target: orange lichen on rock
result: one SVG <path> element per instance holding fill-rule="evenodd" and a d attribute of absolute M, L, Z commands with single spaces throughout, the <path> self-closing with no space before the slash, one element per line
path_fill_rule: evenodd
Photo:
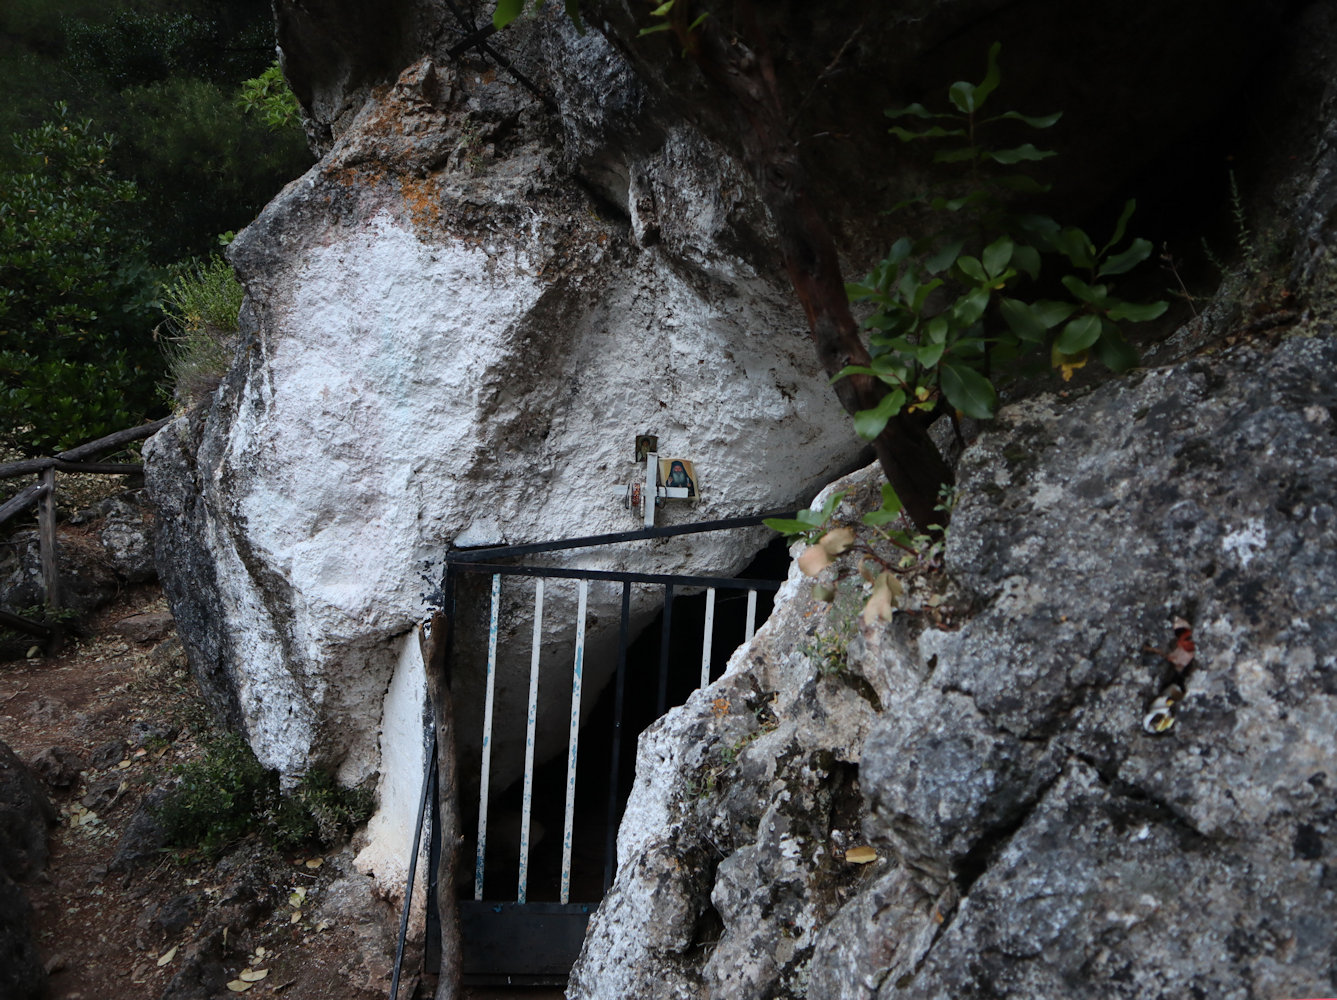
<path fill-rule="evenodd" d="M 441 222 L 443 196 L 438 182 L 433 174 L 421 178 L 406 176 L 400 176 L 400 187 L 401 195 L 410 218 L 416 228 L 429 227 L 434 230 L 439 230 Z"/>

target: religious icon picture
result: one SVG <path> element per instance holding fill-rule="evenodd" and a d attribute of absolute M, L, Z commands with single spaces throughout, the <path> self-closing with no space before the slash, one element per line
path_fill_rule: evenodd
<path fill-rule="evenodd" d="M 635 461 L 639 463 L 644 463 L 648 455 L 657 453 L 658 447 L 658 440 L 656 435 L 636 435 L 635 440 Z"/>
<path fill-rule="evenodd" d="M 659 473 L 661 485 L 668 488 L 683 488 L 687 489 L 686 498 L 696 499 L 699 495 L 696 473 L 692 461 L 680 459 L 659 459 Z"/>

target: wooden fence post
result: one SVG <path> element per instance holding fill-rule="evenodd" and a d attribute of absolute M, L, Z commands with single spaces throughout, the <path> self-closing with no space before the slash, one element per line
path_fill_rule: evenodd
<path fill-rule="evenodd" d="M 52 466 L 41 473 L 43 493 L 39 501 L 38 513 L 39 529 L 39 549 L 46 613 L 52 632 L 47 644 L 47 655 L 56 655 L 63 640 L 63 630 L 59 617 L 61 602 L 56 530 L 56 469 Z"/>

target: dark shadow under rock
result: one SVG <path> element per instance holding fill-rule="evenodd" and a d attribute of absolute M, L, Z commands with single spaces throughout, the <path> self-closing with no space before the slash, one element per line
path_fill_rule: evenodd
<path fill-rule="evenodd" d="M 31 905 L 16 880 L 27 880 L 43 870 L 47 862 L 47 828 L 54 818 L 54 810 L 40 784 L 5 743 L 0 742 L 0 996 L 8 1000 L 36 1000 L 41 996 L 45 982 L 45 974 L 33 938 Z"/>
<path fill-rule="evenodd" d="M 0 995 L 7 1000 L 39 1000 L 44 990 L 46 976 L 32 934 L 32 909 L 22 889 L 0 869 L 0 959 Z"/>
<path fill-rule="evenodd" d="M 33 756 L 28 765 L 32 772 L 54 790 L 65 790 L 73 786 L 85 766 L 83 759 L 75 752 L 65 747 L 51 746 Z"/>
<path fill-rule="evenodd" d="M 114 872 L 127 871 L 144 864 L 155 862 L 160 859 L 167 842 L 167 833 L 157 816 L 156 811 L 169 794 L 169 789 L 157 788 L 146 795 L 125 827 L 115 853 L 109 865 L 109 870 Z"/>
<path fill-rule="evenodd" d="M 0 741 L 0 870 L 17 880 L 26 880 L 44 868 L 47 861 L 47 828 L 55 816 L 53 808 L 39 782 L 6 744 Z"/>

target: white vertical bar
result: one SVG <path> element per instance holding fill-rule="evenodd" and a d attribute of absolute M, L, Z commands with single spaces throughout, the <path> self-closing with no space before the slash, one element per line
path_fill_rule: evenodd
<path fill-rule="evenodd" d="M 573 666 L 570 721 L 569 727 L 566 796 L 564 821 L 560 900 L 563 905 L 569 902 L 572 842 L 582 685 L 588 586 L 588 581 L 581 579 L 579 585 L 576 640 Z"/>
<path fill-rule="evenodd" d="M 701 685 L 702 689 L 710 684 L 710 663 L 713 635 L 713 628 L 716 592 L 714 588 L 708 588 L 706 594 L 706 603 L 704 623 L 704 634 L 701 667 Z"/>
<path fill-rule="evenodd" d="M 534 620 L 527 722 L 522 810 L 517 902 L 526 903 L 534 765 L 535 740 L 541 645 L 544 579 L 538 576 L 535 587 Z"/>
<path fill-rule="evenodd" d="M 642 495 L 643 511 L 643 521 L 645 527 L 654 527 L 655 501 L 657 494 L 658 454 L 651 453 L 646 456 L 645 484 Z"/>
<path fill-rule="evenodd" d="M 754 635 L 757 603 L 757 592 L 754 590 L 749 590 L 747 600 L 746 624 L 744 642 L 750 641 Z"/>
<path fill-rule="evenodd" d="M 483 897 L 485 858 L 489 795 L 491 740 L 493 719 L 498 633 L 501 574 L 494 574 L 492 582 L 491 606 L 482 745 L 482 759 L 475 878 L 475 900 L 481 901 Z"/>

